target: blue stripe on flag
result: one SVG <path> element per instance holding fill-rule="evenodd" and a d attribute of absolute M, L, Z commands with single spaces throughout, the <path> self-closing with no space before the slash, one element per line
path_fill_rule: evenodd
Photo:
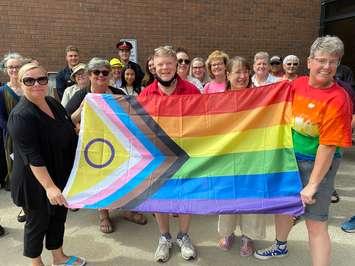
<path fill-rule="evenodd" d="M 291 172 L 286 172 L 267 174 L 228 176 L 220 176 L 193 178 L 180 178 L 167 180 L 165 184 L 154 194 L 148 198 L 153 199 L 208 199 L 212 200 L 229 199 L 256 198 L 269 198 L 287 196 L 297 196 L 301 190 L 302 186 L 298 171 L 293 171 Z"/>

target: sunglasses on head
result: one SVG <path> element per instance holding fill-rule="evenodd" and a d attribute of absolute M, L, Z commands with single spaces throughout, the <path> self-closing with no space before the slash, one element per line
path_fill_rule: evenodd
<path fill-rule="evenodd" d="M 105 75 L 105 77 L 109 75 L 110 72 L 107 70 L 101 70 L 103 71 L 97 70 L 93 70 L 92 73 L 97 76 L 101 75 L 99 74 L 101 73 L 104 77 Z"/>
<path fill-rule="evenodd" d="M 188 63 L 189 65 L 191 61 L 188 59 L 178 59 L 178 62 L 177 60 L 178 64 L 180 64 L 184 63 L 188 65 Z"/>
<path fill-rule="evenodd" d="M 269 64 L 274 65 L 280 65 L 282 63 L 278 62 L 272 62 Z"/>
<path fill-rule="evenodd" d="M 48 84 L 48 77 L 46 76 L 41 76 L 43 77 L 39 77 L 35 79 L 36 78 L 27 77 L 23 78 L 22 81 L 24 85 L 29 86 L 33 86 L 35 83 L 36 82 L 41 85 L 45 85 Z"/>
<path fill-rule="evenodd" d="M 293 66 L 298 66 L 298 63 L 288 63 L 285 65 L 290 66 L 292 65 Z"/>

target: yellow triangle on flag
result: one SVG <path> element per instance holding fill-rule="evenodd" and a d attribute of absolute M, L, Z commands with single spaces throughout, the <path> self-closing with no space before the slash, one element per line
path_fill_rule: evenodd
<path fill-rule="evenodd" d="M 112 131 L 96 113 L 92 107 L 87 103 L 84 103 L 83 113 L 85 110 L 84 123 L 85 130 L 82 132 L 83 136 L 82 149 L 80 153 L 80 159 L 77 170 L 75 180 L 71 187 L 70 191 L 68 192 L 68 196 L 71 197 L 88 189 L 94 186 L 98 183 L 106 178 L 111 174 L 125 162 L 129 159 L 129 153 L 123 146 Z"/>

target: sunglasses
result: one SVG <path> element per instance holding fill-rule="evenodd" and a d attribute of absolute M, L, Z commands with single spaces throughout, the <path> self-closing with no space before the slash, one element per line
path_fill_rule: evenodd
<path fill-rule="evenodd" d="M 269 64 L 274 65 L 280 65 L 282 63 L 278 62 L 272 62 Z"/>
<path fill-rule="evenodd" d="M 36 78 L 26 77 L 22 79 L 22 83 L 27 86 L 33 86 L 36 82 L 40 85 L 47 85 L 48 83 L 48 77 L 46 76 L 41 76 L 43 77 L 39 77 L 35 79 Z"/>
<path fill-rule="evenodd" d="M 110 72 L 107 70 L 101 70 L 103 71 L 98 70 L 94 70 L 90 73 L 92 73 L 97 76 L 101 75 L 99 74 L 101 73 L 104 77 L 105 75 L 105 77 L 109 75 Z"/>
<path fill-rule="evenodd" d="M 177 60 L 178 64 L 186 63 L 184 64 L 189 65 L 191 61 L 188 59 L 179 59 Z"/>
<path fill-rule="evenodd" d="M 285 65 L 290 66 L 298 66 L 298 63 L 288 63 Z"/>

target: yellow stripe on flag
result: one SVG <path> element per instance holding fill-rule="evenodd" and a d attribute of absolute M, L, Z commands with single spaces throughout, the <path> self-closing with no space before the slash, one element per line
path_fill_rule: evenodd
<path fill-rule="evenodd" d="M 213 156 L 233 153 L 252 152 L 266 150 L 271 150 L 281 148 L 289 148 L 293 147 L 290 126 L 288 125 L 278 125 L 272 127 L 253 129 L 240 132 L 234 132 L 227 134 L 203 137 L 181 138 L 174 138 L 174 141 L 192 157 L 199 156 Z"/>
<path fill-rule="evenodd" d="M 126 161 L 128 160 L 129 154 L 122 145 L 102 119 L 97 115 L 90 105 L 86 103 L 83 111 L 85 111 L 84 122 L 85 129 L 83 132 L 83 142 L 82 147 L 85 151 L 85 147 L 89 146 L 87 158 L 85 158 L 83 150 L 81 153 L 75 180 L 68 194 L 69 197 L 71 197 L 92 187 L 92 186 L 105 179 L 116 169 Z M 103 165 L 111 159 L 113 160 L 106 166 L 101 168 L 94 167 L 88 163 L 88 159 L 93 165 Z M 114 155 L 111 149 L 107 142 L 111 144 L 114 149 Z M 106 142 L 99 141 L 103 138 Z"/>

